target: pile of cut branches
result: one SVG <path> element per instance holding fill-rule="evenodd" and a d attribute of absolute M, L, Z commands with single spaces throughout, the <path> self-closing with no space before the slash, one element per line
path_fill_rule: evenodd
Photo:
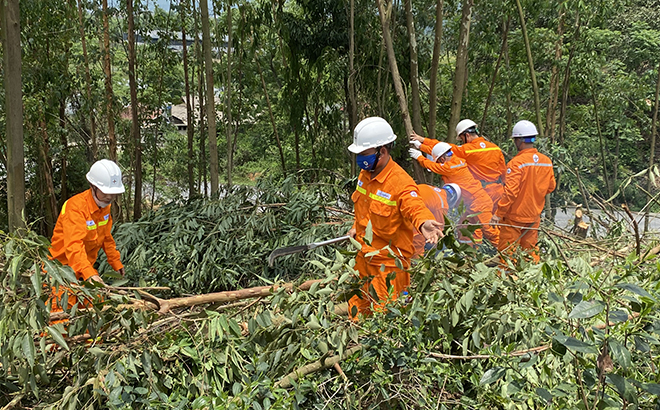
<path fill-rule="evenodd" d="M 3 236 L 0 318 L 0 405 L 6 408 L 182 408 L 201 409 L 224 408 L 431 408 L 453 407 L 492 408 L 654 408 L 660 390 L 655 363 L 660 343 L 658 243 L 641 241 L 641 257 L 634 243 L 622 248 L 621 238 L 610 238 L 620 246 L 580 239 L 578 252 L 575 238 L 549 230 L 543 237 L 544 258 L 541 264 L 529 264 L 521 254 L 505 260 L 506 268 L 488 267 L 481 253 L 456 241 L 451 225 L 437 248 L 413 266 L 410 298 L 400 299 L 372 317 L 354 324 L 346 316 L 345 301 L 361 283 L 353 267 L 355 248 L 309 255 L 300 277 L 265 278 L 262 259 L 241 268 L 258 280 L 234 280 L 232 290 L 189 282 L 175 271 L 185 265 L 165 257 L 191 228 L 176 221 L 210 221 L 200 241 L 202 254 L 214 252 L 211 231 L 225 228 L 219 221 L 229 217 L 211 207 L 230 207 L 229 203 L 197 203 L 162 210 L 136 225 L 159 227 L 153 244 L 169 251 L 143 248 L 141 267 L 133 269 L 131 282 L 100 288 L 78 283 L 70 269 L 47 259 L 47 240 L 29 232 L 22 236 Z M 91 307 L 52 315 L 49 308 L 50 286 L 63 286 L 92 301 Z M 263 257 L 275 246 L 322 239 L 302 228 L 317 229 L 313 220 L 290 221 L 271 228 L 287 235 L 297 225 L 300 237 L 263 239 Z M 232 218 L 243 219 L 241 212 L 266 220 L 268 212 L 295 213 L 298 205 L 266 206 L 254 202 L 233 205 Z M 132 237 L 128 266 L 137 264 L 140 238 Z M 136 278 L 149 267 L 158 267 L 145 278 Z M 330 215 L 326 208 L 305 215 Z M 69 322 L 51 325 L 49 320 L 64 318 Z M 228 225 L 224 234 L 240 238 Z M 262 230 L 263 221 L 250 229 Z"/>

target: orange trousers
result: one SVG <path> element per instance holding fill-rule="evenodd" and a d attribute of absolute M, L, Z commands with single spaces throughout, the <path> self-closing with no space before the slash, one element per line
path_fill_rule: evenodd
<path fill-rule="evenodd" d="M 492 217 L 492 213 L 490 210 L 486 211 L 482 211 L 478 215 L 468 218 L 467 216 L 480 211 L 474 210 L 469 210 L 460 218 L 461 224 L 466 218 L 470 225 L 474 225 L 478 224 L 481 225 L 481 229 L 474 231 L 472 235 L 474 244 L 479 244 L 482 242 L 482 238 L 485 237 L 495 246 L 499 245 L 500 237 L 500 231 L 498 227 L 490 225 L 490 221 Z M 461 234 L 459 236 L 459 242 L 472 242 L 468 238 Z"/>
<path fill-rule="evenodd" d="M 348 303 L 349 315 L 353 320 L 357 320 L 357 315 L 360 314 L 367 316 L 372 314 L 372 305 L 375 310 L 381 310 L 387 303 L 397 299 L 399 295 L 409 287 L 410 283 L 410 276 L 408 272 L 393 266 L 386 266 L 384 271 L 381 271 L 381 265 L 369 264 L 363 254 L 359 253 L 356 257 L 356 263 L 355 268 L 360 274 L 361 278 L 369 278 L 361 289 L 361 294 L 353 296 Z M 378 300 L 373 299 L 371 288 L 376 292 Z M 388 282 L 388 275 L 394 276 Z M 390 287 L 392 290 L 390 294 Z"/>
<path fill-rule="evenodd" d="M 504 188 L 503 184 L 497 183 L 490 183 L 484 187 L 484 189 L 493 202 L 493 208 L 492 212 L 494 213 L 497 207 L 499 201 L 503 194 Z M 498 242 L 494 242 L 495 246 Z"/>
<path fill-rule="evenodd" d="M 531 223 L 526 223 L 513 221 L 502 217 L 500 229 L 498 251 L 504 251 L 510 254 L 515 252 L 519 247 L 528 251 L 534 262 L 539 262 L 540 258 L 537 247 L 538 237 L 538 229 L 540 225 L 540 219 Z"/>

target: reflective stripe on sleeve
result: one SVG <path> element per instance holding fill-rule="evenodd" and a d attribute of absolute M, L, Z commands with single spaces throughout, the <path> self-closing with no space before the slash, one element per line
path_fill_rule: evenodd
<path fill-rule="evenodd" d="M 528 166 L 535 166 L 546 167 L 550 167 L 554 166 L 552 164 L 544 163 L 524 163 L 520 165 L 519 164 L 518 168 L 521 169 Z"/>
<path fill-rule="evenodd" d="M 369 196 L 370 198 L 378 201 L 387 205 L 392 206 L 396 206 L 397 204 L 397 202 L 393 200 L 390 200 L 372 193 L 370 193 Z"/>
<path fill-rule="evenodd" d="M 491 147 L 487 148 L 483 148 L 471 150 L 466 150 L 465 152 L 466 154 L 471 153 L 478 152 L 491 151 L 495 151 L 495 150 L 499 151 L 501 149 L 498 147 Z"/>

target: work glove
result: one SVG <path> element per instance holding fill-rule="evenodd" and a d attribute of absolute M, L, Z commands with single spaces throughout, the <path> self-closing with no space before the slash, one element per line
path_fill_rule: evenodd
<path fill-rule="evenodd" d="M 418 149 L 421 147 L 422 143 L 419 141 L 412 139 L 409 141 L 411 145 Z"/>
<path fill-rule="evenodd" d="M 422 152 L 416 149 L 410 147 L 409 152 L 410 157 L 416 160 L 421 156 L 422 156 Z"/>

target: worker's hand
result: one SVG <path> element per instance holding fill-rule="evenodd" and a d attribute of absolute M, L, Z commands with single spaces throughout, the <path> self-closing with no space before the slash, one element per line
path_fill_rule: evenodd
<path fill-rule="evenodd" d="M 419 149 L 421 146 L 422 144 L 423 143 L 417 140 L 412 139 L 408 142 L 416 148 Z"/>
<path fill-rule="evenodd" d="M 117 271 L 123 278 L 125 275 L 125 271 L 123 267 L 121 268 Z"/>
<path fill-rule="evenodd" d="M 438 240 L 444 236 L 442 229 L 443 229 L 443 224 L 435 220 L 427 220 L 421 225 L 420 230 L 422 234 L 426 240 L 426 243 L 430 243 L 434 244 L 438 242 Z"/>
<path fill-rule="evenodd" d="M 348 232 L 347 235 L 352 238 L 355 238 L 356 234 L 356 230 L 355 228 L 351 228 Z"/>
<path fill-rule="evenodd" d="M 412 144 L 412 141 L 416 141 L 420 143 L 420 145 L 424 142 L 425 138 L 425 137 L 420 136 L 413 132 L 410 136 L 411 142 Z"/>
<path fill-rule="evenodd" d="M 416 160 L 421 156 L 422 156 L 422 152 L 416 149 L 410 147 L 409 152 L 410 157 Z"/>
<path fill-rule="evenodd" d="M 95 282 L 101 284 L 102 286 L 106 286 L 105 282 L 102 279 L 99 275 L 95 275 L 88 278 L 88 281 L 93 282 Z"/>
<path fill-rule="evenodd" d="M 490 221 L 491 226 L 492 225 L 498 225 L 501 220 L 502 219 L 498 216 L 494 214 L 493 215 Z"/>

